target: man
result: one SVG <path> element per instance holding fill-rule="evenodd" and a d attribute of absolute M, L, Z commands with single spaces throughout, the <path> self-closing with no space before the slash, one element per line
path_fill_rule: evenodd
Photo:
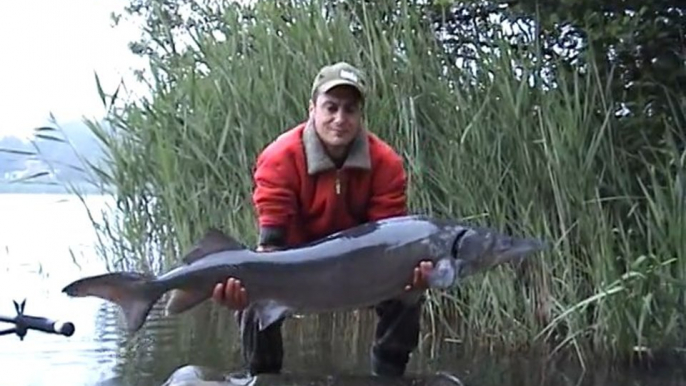
<path fill-rule="evenodd" d="M 363 107 L 366 96 L 363 75 L 358 69 L 343 62 L 321 68 L 314 81 L 309 108 L 309 119 L 283 134 L 264 149 L 257 159 L 254 175 L 255 187 L 253 197 L 259 224 L 259 241 L 257 250 L 267 252 L 277 248 L 292 247 L 365 222 L 406 214 L 406 174 L 401 157 L 387 144 L 366 130 L 362 124 Z M 409 308 L 398 301 L 388 301 L 376 307 L 378 319 L 371 355 L 373 374 L 400 377 L 404 372 L 411 352 L 418 344 L 421 303 Z M 259 333 L 254 325 L 247 327 L 242 338 L 244 354 L 251 373 L 279 373 L 282 365 L 283 347 L 280 322 Z M 213 297 L 215 301 L 239 312 L 245 308 L 250 290 L 242 287 L 240 281 L 230 278 L 226 283 L 217 285 Z M 408 288 L 426 289 L 425 276 L 432 267 L 431 262 L 422 262 L 413 272 L 408 272 Z"/>

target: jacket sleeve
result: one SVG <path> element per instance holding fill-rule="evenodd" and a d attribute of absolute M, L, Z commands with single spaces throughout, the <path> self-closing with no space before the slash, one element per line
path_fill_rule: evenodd
<path fill-rule="evenodd" d="M 385 218 L 399 216 L 407 214 L 407 200 L 406 195 L 407 177 L 402 158 L 392 152 L 384 158 L 383 162 L 379 164 L 374 174 L 372 185 L 372 194 L 369 203 L 367 217 L 369 221 L 374 221 Z"/>
<path fill-rule="evenodd" d="M 286 234 L 291 217 L 296 213 L 296 197 L 294 179 L 294 167 L 292 163 L 292 158 L 287 155 L 276 154 L 269 152 L 264 152 L 258 157 L 253 176 L 254 182 L 253 201 L 259 225 L 259 245 L 282 246 L 288 238 Z"/>

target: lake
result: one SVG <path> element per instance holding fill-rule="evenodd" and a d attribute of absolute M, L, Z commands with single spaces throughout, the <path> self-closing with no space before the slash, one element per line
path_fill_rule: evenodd
<path fill-rule="evenodd" d="M 103 273 L 107 267 L 98 255 L 96 234 L 82 202 L 76 196 L 55 194 L 0 194 L 0 315 L 14 316 L 13 300 L 26 299 L 26 314 L 70 321 L 76 325 L 76 332 L 70 337 L 30 331 L 22 342 L 14 335 L 0 336 L 0 384 L 19 386 L 56 384 L 125 386 L 134 385 L 161 385 L 174 370 L 188 364 L 205 366 L 226 372 L 240 369 L 240 355 L 234 323 L 229 312 L 215 308 L 208 302 L 187 315 L 165 318 L 156 307 L 145 327 L 136 336 L 128 336 L 124 330 L 119 310 L 95 298 L 71 299 L 59 292 L 64 285 L 82 276 Z M 425 330 L 425 339 L 411 361 L 408 375 L 447 371 L 462 379 L 465 385 L 685 385 L 683 370 L 674 368 L 643 370 L 582 369 L 577 366 L 556 364 L 539 359 L 522 357 L 501 358 L 462 352 L 458 343 L 434 339 Z M 289 320 L 284 327 L 284 375 L 295 375 L 295 385 L 332 384 L 332 379 L 343 379 L 347 376 L 361 376 L 342 382 L 349 386 L 369 382 L 368 350 L 374 327 L 374 315 L 365 312 Z M 93 214 L 107 209 L 113 200 L 102 196 L 87 196 L 86 201 Z M 8 324 L 0 323 L 0 329 L 9 328 Z"/>

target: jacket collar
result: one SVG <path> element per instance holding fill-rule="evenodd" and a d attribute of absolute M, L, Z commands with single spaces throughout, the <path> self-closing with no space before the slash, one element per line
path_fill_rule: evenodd
<path fill-rule="evenodd" d="M 308 118 L 302 137 L 308 170 L 308 174 L 313 175 L 318 173 L 336 168 L 336 166 L 327 154 L 319 138 L 316 133 L 312 120 Z M 353 141 L 347 157 L 342 168 L 351 168 L 370 169 L 371 165 L 368 140 L 366 130 L 363 128 Z"/>

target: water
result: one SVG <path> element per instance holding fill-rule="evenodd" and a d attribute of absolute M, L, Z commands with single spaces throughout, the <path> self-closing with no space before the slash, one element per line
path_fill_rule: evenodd
<path fill-rule="evenodd" d="M 12 300 L 26 299 L 25 314 L 41 316 L 72 321 L 76 326 L 76 333 L 70 338 L 30 331 L 23 341 L 12 335 L 0 337 L 0 359 L 3 383 L 18 385 L 43 385 L 64 376 L 69 376 L 73 385 L 89 385 L 112 376 L 116 361 L 119 334 L 105 318 L 107 307 L 99 300 L 72 301 L 60 293 L 61 286 L 83 273 L 101 272 L 105 266 L 96 256 L 93 243 L 95 235 L 81 203 L 67 196 L 53 195 L 20 195 L 0 194 L 0 303 L 0 314 L 8 316 L 15 315 Z M 89 201 L 95 206 L 105 204 L 103 197 L 97 197 Z M 6 324 L 0 324 L 3 328 L 12 326 Z"/>
<path fill-rule="evenodd" d="M 12 300 L 27 300 L 25 313 L 70 321 L 77 327 L 74 336 L 66 337 L 30 331 L 22 342 L 14 335 L 0 336 L 0 385 L 28 386 L 49 384 L 129 386 L 140 385 L 161 385 L 174 370 L 188 364 L 205 366 L 226 372 L 240 368 L 240 354 L 231 315 L 205 304 L 189 314 L 167 319 L 154 313 L 144 328 L 134 337 L 126 335 L 118 310 L 98 299 L 70 299 L 59 292 L 65 284 L 80 277 L 105 272 L 105 263 L 96 255 L 96 236 L 83 204 L 74 196 L 46 194 L 0 194 L 0 315 L 14 315 Z M 409 375 L 449 371 L 461 378 L 465 385 L 595 385 L 686 385 L 686 379 L 679 368 L 660 368 L 652 371 L 595 369 L 583 371 L 577 366 L 561 365 L 528 358 L 499 358 L 460 352 L 459 346 L 453 343 L 432 340 L 425 334 L 423 342 L 410 364 Z M 373 314 L 364 313 L 289 320 L 284 329 L 284 374 L 293 374 L 295 381 L 282 380 L 273 383 L 299 385 L 332 384 L 332 379 L 347 385 L 371 382 L 367 355 L 374 326 Z M 87 202 L 93 213 L 98 215 L 112 200 L 100 196 L 89 196 Z M 0 330 L 11 326 L 0 322 Z"/>

